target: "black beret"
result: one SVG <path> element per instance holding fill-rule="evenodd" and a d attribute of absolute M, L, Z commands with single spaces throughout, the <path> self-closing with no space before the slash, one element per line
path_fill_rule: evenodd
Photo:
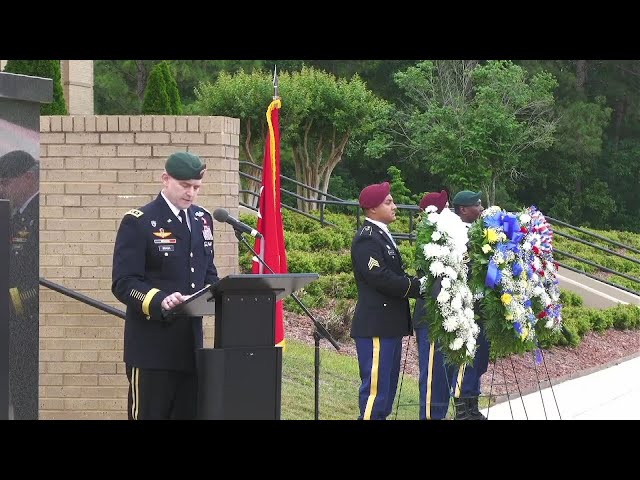
<path fill-rule="evenodd" d="M 166 172 L 172 177 L 178 180 L 185 180 L 202 179 L 207 166 L 202 162 L 198 156 L 188 152 L 176 152 L 169 156 L 166 162 L 165 167 Z"/>
<path fill-rule="evenodd" d="M 31 168 L 36 162 L 32 155 L 25 151 L 20 150 L 16 150 L 5 154 L 0 159 L 0 178 L 13 178 L 21 176 Z"/>

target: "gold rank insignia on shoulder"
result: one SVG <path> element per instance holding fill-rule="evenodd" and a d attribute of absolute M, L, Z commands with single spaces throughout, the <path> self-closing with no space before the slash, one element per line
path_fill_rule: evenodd
<path fill-rule="evenodd" d="M 138 218 L 140 217 L 145 213 L 141 211 L 136 209 L 132 209 L 125 213 L 125 215 L 132 215 Z"/>
<path fill-rule="evenodd" d="M 380 265 L 378 261 L 372 257 L 371 256 L 368 263 L 368 267 L 370 271 L 371 270 L 375 267 L 380 267 Z"/>
<path fill-rule="evenodd" d="M 368 233 L 370 236 L 372 232 L 371 226 L 369 225 L 365 225 L 367 226 L 364 226 L 360 233 L 360 235 L 365 234 L 363 233 Z"/>

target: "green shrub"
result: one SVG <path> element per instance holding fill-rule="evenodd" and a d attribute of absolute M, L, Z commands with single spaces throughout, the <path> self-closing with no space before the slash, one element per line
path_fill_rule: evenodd
<path fill-rule="evenodd" d="M 295 250 L 308 252 L 310 249 L 311 242 L 309 236 L 309 235 L 292 231 L 284 231 L 285 239 L 285 249 L 287 252 Z"/>
<path fill-rule="evenodd" d="M 583 300 L 581 296 L 571 291 L 563 289 L 560 289 L 560 303 L 564 306 L 583 306 Z"/>
<path fill-rule="evenodd" d="M 628 329 L 640 329 L 640 306 L 634 305 L 619 305 L 610 309 L 613 319 L 614 327 L 621 330 Z"/>
<path fill-rule="evenodd" d="M 591 325 L 592 330 L 597 331 L 603 331 L 612 328 L 614 324 L 613 316 L 609 310 L 609 309 L 598 310 L 594 309 L 589 309 L 585 311 L 585 313 Z"/>
<path fill-rule="evenodd" d="M 145 91 L 142 109 L 142 113 L 148 114 L 172 115 L 172 109 L 169 96 L 167 92 L 167 87 L 163 71 L 164 70 L 161 64 L 156 64 L 153 68 L 149 76 Z"/>
<path fill-rule="evenodd" d="M 176 115 L 181 115 L 183 112 L 183 108 L 175 76 L 168 61 L 164 61 L 160 62 L 160 67 L 162 71 L 171 109 L 171 114 Z"/>

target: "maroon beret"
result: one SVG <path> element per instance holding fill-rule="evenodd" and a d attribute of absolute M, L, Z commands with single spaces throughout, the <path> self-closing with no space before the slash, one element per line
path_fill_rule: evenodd
<path fill-rule="evenodd" d="M 447 191 L 443 190 L 439 193 L 435 192 L 425 194 L 421 200 L 419 204 L 420 209 L 423 210 L 428 206 L 433 205 L 437 207 L 437 213 L 441 213 L 448 201 L 448 196 Z"/>
<path fill-rule="evenodd" d="M 364 209 L 374 208 L 382 204 L 387 196 L 390 192 L 390 185 L 387 181 L 382 183 L 370 185 L 364 188 L 359 195 L 359 205 Z"/>

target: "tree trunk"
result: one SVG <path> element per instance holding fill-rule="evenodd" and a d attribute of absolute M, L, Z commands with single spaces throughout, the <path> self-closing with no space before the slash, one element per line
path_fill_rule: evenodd
<path fill-rule="evenodd" d="M 295 179 L 299 182 L 303 182 L 303 174 L 304 168 L 303 168 L 301 156 L 298 151 L 297 147 L 294 146 L 292 149 L 292 154 L 294 166 L 295 175 Z M 305 202 L 299 199 L 296 199 L 296 205 L 299 210 L 303 210 L 303 206 Z M 296 185 L 296 191 L 297 195 L 302 196 L 304 195 L 302 187 L 300 185 Z"/>
<path fill-rule="evenodd" d="M 489 194 L 489 205 L 487 206 L 494 206 L 496 202 L 496 192 L 497 174 L 495 170 L 492 170 L 491 181 L 490 189 Z"/>
<path fill-rule="evenodd" d="M 149 73 L 143 60 L 135 60 L 136 70 L 136 81 L 137 79 L 136 92 L 138 97 L 142 102 L 144 99 L 144 95 L 146 88 Z"/>
<path fill-rule="evenodd" d="M 576 88 L 581 94 L 585 94 L 585 86 L 587 81 L 588 65 L 588 60 L 576 60 Z"/>
<path fill-rule="evenodd" d="M 620 138 L 622 126 L 625 117 L 627 112 L 627 102 L 628 104 L 626 93 L 622 98 L 617 100 L 615 105 L 614 116 L 614 132 L 613 139 L 614 149 L 617 150 Z"/>

